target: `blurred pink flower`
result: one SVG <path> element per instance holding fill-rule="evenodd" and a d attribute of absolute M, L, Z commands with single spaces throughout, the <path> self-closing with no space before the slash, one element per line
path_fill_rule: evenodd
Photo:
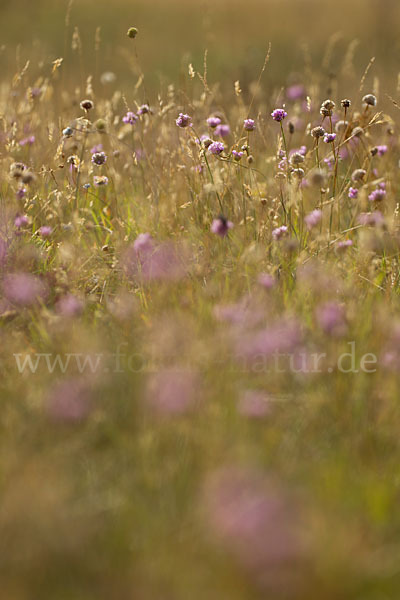
<path fill-rule="evenodd" d="M 84 302 L 79 298 L 72 294 L 68 293 L 60 298 L 57 302 L 55 308 L 56 308 L 56 312 L 62 316 L 69 317 L 79 316 L 83 312 L 84 308 Z"/>
<path fill-rule="evenodd" d="M 189 265 L 189 259 L 187 251 L 183 244 L 177 244 L 169 241 L 160 243 L 154 242 L 149 234 L 141 234 L 132 245 L 128 248 L 123 257 L 123 265 L 127 275 L 133 278 L 137 278 L 147 282 L 152 281 L 167 281 L 174 282 L 180 280 L 187 274 Z"/>
<path fill-rule="evenodd" d="M 242 415 L 251 418 L 262 418 L 271 414 L 272 410 L 269 400 L 265 393 L 255 390 L 247 390 L 241 394 L 238 404 L 238 412 Z"/>
<path fill-rule="evenodd" d="M 301 536 L 297 513 L 286 494 L 278 486 L 267 479 L 261 473 L 247 469 L 230 467 L 217 470 L 206 480 L 203 500 L 206 513 L 206 519 L 211 532 L 243 566 L 259 573 L 267 583 L 272 583 L 279 570 L 286 567 L 290 569 L 304 554 L 305 546 Z"/>
<path fill-rule="evenodd" d="M 91 408 L 91 396 L 89 383 L 81 379 L 75 378 L 59 382 L 54 385 L 48 394 L 47 399 L 47 409 L 50 417 L 56 421 L 65 422 L 78 422 L 83 420 L 89 415 Z"/>
<path fill-rule="evenodd" d="M 13 273 L 5 276 L 2 285 L 3 293 L 7 300 L 16 305 L 29 307 L 36 303 L 37 301 L 46 299 L 48 292 L 46 284 L 40 279 L 38 277 L 28 273 Z"/>
<path fill-rule="evenodd" d="M 149 405 L 158 413 L 164 415 L 180 415 L 192 410 L 195 406 L 197 398 L 198 378 L 195 372 L 189 371 L 180 371 L 172 369 L 167 369 L 151 376 L 148 383 L 147 392 L 147 397 Z"/>

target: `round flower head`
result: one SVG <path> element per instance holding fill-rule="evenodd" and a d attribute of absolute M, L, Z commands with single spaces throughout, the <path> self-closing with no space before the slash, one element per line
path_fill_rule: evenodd
<path fill-rule="evenodd" d="M 232 150 L 232 155 L 235 161 L 240 161 L 243 156 L 244 156 L 244 152 L 240 151 Z"/>
<path fill-rule="evenodd" d="M 215 129 L 215 135 L 216 135 L 223 138 L 229 136 L 230 134 L 230 129 L 229 125 L 225 124 L 219 124 Z"/>
<path fill-rule="evenodd" d="M 355 182 L 363 181 L 365 177 L 366 173 L 366 170 L 364 169 L 356 169 L 352 174 L 352 180 Z"/>
<path fill-rule="evenodd" d="M 221 119 L 218 117 L 212 117 L 214 116 L 207 118 L 207 123 L 210 128 L 215 128 L 219 125 L 221 124 Z"/>
<path fill-rule="evenodd" d="M 274 229 L 272 232 L 272 236 L 275 241 L 278 241 L 284 237 L 288 234 L 288 227 L 284 225 Z"/>
<path fill-rule="evenodd" d="M 74 130 L 70 127 L 66 127 L 62 132 L 64 137 L 68 138 L 72 136 L 74 132 Z"/>
<path fill-rule="evenodd" d="M 287 115 L 287 113 L 284 109 L 278 108 L 271 113 L 272 118 L 276 121 L 279 122 L 280 122 L 284 120 Z"/>
<path fill-rule="evenodd" d="M 139 108 L 137 112 L 138 115 L 142 115 L 151 113 L 151 110 L 149 105 L 147 104 L 142 104 Z"/>
<path fill-rule="evenodd" d="M 351 199 L 356 199 L 358 196 L 358 189 L 353 187 L 350 187 L 348 193 L 348 197 Z"/>
<path fill-rule="evenodd" d="M 320 126 L 317 126 L 312 129 L 310 133 L 312 134 L 310 135 L 316 139 L 318 139 L 325 136 L 326 132 L 324 128 Z"/>
<path fill-rule="evenodd" d="M 315 209 L 307 215 L 305 216 L 304 220 L 308 229 L 310 230 L 319 224 L 321 220 L 322 216 L 322 211 L 319 209 Z"/>
<path fill-rule="evenodd" d="M 363 103 L 367 105 L 367 106 L 371 106 L 375 107 L 377 104 L 377 99 L 375 95 L 371 94 L 366 94 L 362 99 Z"/>
<path fill-rule="evenodd" d="M 126 114 L 122 119 L 125 124 L 129 124 L 133 125 L 138 121 L 138 117 L 134 112 L 130 111 L 129 110 Z"/>
<path fill-rule="evenodd" d="M 324 117 L 330 117 L 332 116 L 333 108 L 335 107 L 335 103 L 331 100 L 328 99 L 322 103 L 320 110 L 320 114 Z"/>
<path fill-rule="evenodd" d="M 41 228 L 40 226 L 39 232 L 41 236 L 41 237 L 45 238 L 50 236 L 52 232 L 52 228 L 49 226 L 42 226 Z"/>
<path fill-rule="evenodd" d="M 323 141 L 326 143 L 332 143 L 334 142 L 336 137 L 336 133 L 326 133 L 324 136 Z"/>
<path fill-rule="evenodd" d="M 252 119 L 249 118 L 244 120 L 244 129 L 247 131 L 254 131 L 256 126 L 255 123 L 256 122 Z"/>
<path fill-rule="evenodd" d="M 224 151 L 225 147 L 223 143 L 221 142 L 212 142 L 208 147 L 208 151 L 212 154 L 214 155 L 218 155 L 222 153 Z"/>
<path fill-rule="evenodd" d="M 19 229 L 20 228 L 25 226 L 28 225 L 28 217 L 25 215 L 17 215 L 15 218 L 14 223 L 15 227 Z"/>
<path fill-rule="evenodd" d="M 214 219 L 211 225 L 211 232 L 221 237 L 225 237 L 228 234 L 229 230 L 233 228 L 233 223 L 225 218 L 222 214 L 216 219 Z"/>
<path fill-rule="evenodd" d="M 95 152 L 92 156 L 91 160 L 94 165 L 100 166 L 105 164 L 107 160 L 107 157 L 105 153 L 103 152 Z"/>
<path fill-rule="evenodd" d="M 296 166 L 303 163 L 304 161 L 304 156 L 302 153 L 298 152 L 294 152 L 290 157 L 290 162 L 292 165 L 296 165 Z"/>
<path fill-rule="evenodd" d="M 88 99 L 84 99 L 86 100 L 81 101 L 80 105 L 81 109 L 87 112 L 94 108 L 94 104 L 92 100 Z"/>
<path fill-rule="evenodd" d="M 175 122 L 178 127 L 182 128 L 191 127 L 192 125 L 192 120 L 190 116 L 186 114 L 182 113 L 181 112 Z"/>
<path fill-rule="evenodd" d="M 350 108 L 351 104 L 351 100 L 347 99 L 343 99 L 341 102 L 341 106 L 346 109 Z"/>
<path fill-rule="evenodd" d="M 377 148 L 377 154 L 380 158 L 381 157 L 388 151 L 388 146 L 386 145 L 379 145 L 375 148 Z"/>
<path fill-rule="evenodd" d="M 127 32 L 127 36 L 131 39 L 135 39 L 138 33 L 138 29 L 135 27 L 130 27 Z"/>
<path fill-rule="evenodd" d="M 377 188 L 369 194 L 368 199 L 371 202 L 380 202 L 385 199 L 386 194 L 386 190 L 385 189 Z"/>
<path fill-rule="evenodd" d="M 353 245 L 353 241 L 349 239 L 346 240 L 337 242 L 336 249 L 339 251 L 344 251 L 350 247 L 354 246 Z"/>

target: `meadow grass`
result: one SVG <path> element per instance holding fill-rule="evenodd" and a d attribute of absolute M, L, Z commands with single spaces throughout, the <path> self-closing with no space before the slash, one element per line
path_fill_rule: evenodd
<path fill-rule="evenodd" d="M 399 275 L 399 163 L 398 114 L 400 103 L 393 81 L 367 54 L 360 71 L 354 63 L 350 42 L 334 78 L 327 78 L 327 65 L 338 65 L 332 39 L 318 70 L 306 64 L 302 73 L 286 72 L 270 44 L 250 78 L 211 77 L 207 53 L 198 60 L 182 60 L 180 79 L 157 86 L 143 68 L 139 31 L 121 42 L 133 80 L 127 83 L 101 63 L 93 76 L 87 71 L 80 37 L 67 21 L 73 47 L 73 69 L 59 55 L 25 62 L 19 53 L 18 71 L 5 70 L 0 89 L 0 342 L 1 454 L 0 566 L 1 596 L 8 600 L 122 598 L 150 600 L 304 598 L 367 600 L 398 598 L 400 545 L 398 370 L 400 366 Z M 122 72 L 121 62 L 115 57 L 115 71 Z M 273 61 L 276 74 L 268 80 Z"/>

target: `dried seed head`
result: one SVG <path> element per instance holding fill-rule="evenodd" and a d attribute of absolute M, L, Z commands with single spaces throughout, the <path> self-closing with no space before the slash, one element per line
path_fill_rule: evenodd
<path fill-rule="evenodd" d="M 292 154 L 290 158 L 290 163 L 293 165 L 298 165 L 304 162 L 304 158 L 303 154 L 299 153 L 300 152 L 296 152 Z"/>
<path fill-rule="evenodd" d="M 93 109 L 94 105 L 93 101 L 89 99 L 84 99 L 80 104 L 81 109 L 87 112 Z"/>
<path fill-rule="evenodd" d="M 366 170 L 362 169 L 356 169 L 352 174 L 352 180 L 356 182 L 359 181 L 363 181 L 364 178 L 366 174 Z"/>
<path fill-rule="evenodd" d="M 134 27 L 130 27 L 127 32 L 127 36 L 132 39 L 136 38 L 136 37 L 138 33 L 138 29 Z"/>
<path fill-rule="evenodd" d="M 24 171 L 22 175 L 21 179 L 24 184 L 29 184 L 35 181 L 35 176 L 33 172 L 29 171 Z"/>
<path fill-rule="evenodd" d="M 305 173 L 304 169 L 300 168 L 296 168 L 292 170 L 292 174 L 300 179 L 301 179 L 304 177 Z"/>
<path fill-rule="evenodd" d="M 316 139 L 317 139 L 324 136 L 326 132 L 324 128 L 320 126 L 316 126 L 318 127 L 314 127 L 311 131 L 311 135 Z"/>
<path fill-rule="evenodd" d="M 17 163 L 13 163 L 10 167 L 10 174 L 13 178 L 18 179 L 22 177 L 23 173 L 23 172 L 26 168 L 24 164 L 20 162 L 15 162 Z"/>
<path fill-rule="evenodd" d="M 326 109 L 332 111 L 335 107 L 335 102 L 334 102 L 330 99 L 328 99 L 324 101 L 321 106 Z"/>
<path fill-rule="evenodd" d="M 349 108 L 350 108 L 351 104 L 351 100 L 347 99 L 343 99 L 341 102 L 341 106 L 346 109 Z"/>
<path fill-rule="evenodd" d="M 373 107 L 377 105 L 377 99 L 375 95 L 371 94 L 366 94 L 362 99 L 363 102 L 368 106 L 373 106 Z"/>
<path fill-rule="evenodd" d="M 378 149 L 377 147 L 373 147 L 370 151 L 371 156 L 373 157 L 377 155 L 378 153 Z"/>

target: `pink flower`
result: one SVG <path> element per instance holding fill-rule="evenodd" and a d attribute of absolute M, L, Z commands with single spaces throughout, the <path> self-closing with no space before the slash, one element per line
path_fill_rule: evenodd
<path fill-rule="evenodd" d="M 28 273 L 13 273 L 5 276 L 2 286 L 4 295 L 10 302 L 19 306 L 23 306 L 28 307 L 33 305 L 37 302 L 46 298 L 48 292 L 47 287 L 42 280 L 35 276 Z"/>
<path fill-rule="evenodd" d="M 91 396 L 89 384 L 85 381 L 81 379 L 71 379 L 55 384 L 48 394 L 47 401 L 47 409 L 50 417 L 56 421 L 73 423 L 82 421 L 89 415 L 91 408 Z"/>
<path fill-rule="evenodd" d="M 211 232 L 221 237 L 225 237 L 228 234 L 229 230 L 233 228 L 233 223 L 225 218 L 225 217 L 221 215 L 216 219 L 214 219 L 211 225 Z"/>
<path fill-rule="evenodd" d="M 254 390 L 247 390 L 240 397 L 238 405 L 238 412 L 242 415 L 251 418 L 262 418 L 271 414 L 271 405 L 268 400 L 268 397 L 262 392 Z"/>
<path fill-rule="evenodd" d="M 154 410 L 160 414 L 169 416 L 180 415 L 186 413 L 195 407 L 197 399 L 197 395 L 196 391 L 198 387 L 197 375 L 190 371 L 181 371 L 170 369 L 160 372 L 152 376 L 148 382 L 147 395 L 148 403 Z"/>

